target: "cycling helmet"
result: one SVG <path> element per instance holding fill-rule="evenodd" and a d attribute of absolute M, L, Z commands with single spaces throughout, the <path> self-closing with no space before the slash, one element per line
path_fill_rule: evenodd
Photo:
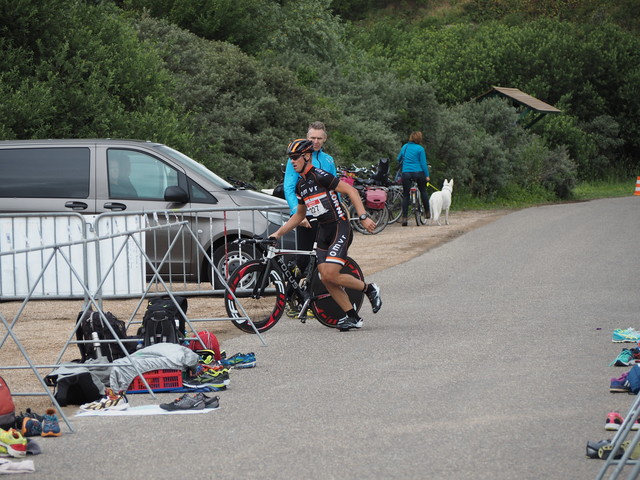
<path fill-rule="evenodd" d="M 311 153 L 313 150 L 313 142 L 309 140 L 305 139 L 296 139 L 289 144 L 287 148 L 287 156 L 298 156 L 305 153 Z"/>

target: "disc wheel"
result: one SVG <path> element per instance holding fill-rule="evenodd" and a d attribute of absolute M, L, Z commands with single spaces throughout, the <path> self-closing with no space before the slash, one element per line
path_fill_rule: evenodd
<path fill-rule="evenodd" d="M 320 323 L 328 327 L 335 328 L 339 319 L 344 316 L 344 312 L 328 293 L 320 278 L 319 272 L 316 270 L 311 281 L 310 292 L 313 297 L 319 297 L 311 303 L 311 307 L 314 314 Z M 352 275 L 357 278 L 364 281 L 364 276 L 358 264 L 351 258 L 347 256 L 347 260 L 340 273 Z M 357 313 L 360 309 L 363 302 L 364 296 L 363 292 L 350 289 L 346 291 L 353 306 Z"/>
<path fill-rule="evenodd" d="M 232 323 L 239 329 L 248 333 L 256 333 L 246 317 L 250 319 L 257 330 L 261 333 L 270 329 L 279 321 L 286 307 L 285 283 L 283 275 L 279 268 L 273 266 L 269 274 L 267 286 L 262 295 L 255 293 L 257 286 L 265 274 L 266 265 L 260 261 L 254 260 L 241 265 L 231 276 L 228 281 L 229 291 L 225 296 L 225 306 L 228 316 L 233 319 Z"/>

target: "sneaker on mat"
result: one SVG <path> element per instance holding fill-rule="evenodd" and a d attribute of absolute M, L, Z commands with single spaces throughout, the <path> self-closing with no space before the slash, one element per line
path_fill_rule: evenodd
<path fill-rule="evenodd" d="M 204 408 L 207 409 L 215 409 L 219 408 L 219 396 L 215 396 L 211 397 L 207 396 L 205 393 L 199 392 L 194 394 L 195 397 L 201 399 L 204 403 Z"/>
<path fill-rule="evenodd" d="M 0 455 L 5 456 L 18 457 L 22 457 L 26 456 L 26 448 L 27 440 L 15 429 L 12 428 L 8 430 L 0 429 Z"/>
<path fill-rule="evenodd" d="M 221 365 L 228 366 L 235 368 L 250 368 L 255 367 L 256 361 L 255 354 L 252 352 L 244 354 L 242 353 L 237 353 L 228 359 L 224 359 L 219 362 Z"/>
<path fill-rule="evenodd" d="M 205 408 L 205 404 L 204 399 L 197 395 L 184 394 L 180 397 L 174 400 L 173 402 L 160 404 L 160 408 L 164 410 L 170 411 L 183 410 L 200 410 Z"/>
<path fill-rule="evenodd" d="M 633 354 L 630 349 L 622 349 L 621 353 L 617 357 L 614 361 L 609 364 L 609 366 L 629 366 L 630 364 L 635 362 Z"/>
<path fill-rule="evenodd" d="M 625 419 L 617 412 L 613 411 L 608 414 L 605 423 L 605 429 L 609 431 L 615 431 L 619 430 L 623 423 Z M 630 429 L 636 431 L 640 429 L 640 419 L 636 419 L 636 420 Z"/>
<path fill-rule="evenodd" d="M 340 331 L 347 331 L 350 329 L 354 328 L 358 329 L 362 327 L 363 322 L 363 318 L 352 318 L 346 315 L 338 320 L 337 326 Z"/>
<path fill-rule="evenodd" d="M 48 408 L 45 413 L 44 418 L 42 424 L 42 429 L 41 436 L 45 437 L 48 436 L 60 436 L 61 432 L 58 420 L 56 413 L 56 410 L 52 408 Z"/>
<path fill-rule="evenodd" d="M 366 294 L 371 304 L 373 313 L 375 314 L 380 310 L 382 303 L 380 295 L 380 288 L 374 283 L 370 283 L 367 288 Z"/>
<path fill-rule="evenodd" d="M 23 417 L 21 424 L 21 434 L 25 437 L 40 436 L 42 433 L 42 422 L 34 418 L 27 417 Z"/>
<path fill-rule="evenodd" d="M 97 401 L 84 404 L 80 406 L 81 410 L 101 411 L 110 410 L 126 410 L 129 406 L 128 399 L 123 391 L 117 394 L 110 388 L 105 389 L 105 396 L 101 399 Z"/>

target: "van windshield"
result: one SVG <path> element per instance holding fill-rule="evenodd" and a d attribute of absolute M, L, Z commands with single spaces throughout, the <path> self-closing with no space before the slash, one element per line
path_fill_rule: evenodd
<path fill-rule="evenodd" d="M 191 169 L 196 171 L 214 184 L 225 190 L 235 190 L 235 187 L 208 169 L 203 165 L 197 162 L 184 154 L 165 145 L 157 145 L 156 148 L 172 158 L 174 160 L 183 165 L 187 166 Z"/>

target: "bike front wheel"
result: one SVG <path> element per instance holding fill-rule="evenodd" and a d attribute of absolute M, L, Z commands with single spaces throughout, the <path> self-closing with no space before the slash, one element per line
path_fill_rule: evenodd
<path fill-rule="evenodd" d="M 402 204 L 403 194 L 401 189 L 396 188 L 393 186 L 389 188 L 388 197 L 386 204 L 389 211 L 389 215 L 388 222 L 390 224 L 398 221 L 401 216 L 402 212 Z"/>
<path fill-rule="evenodd" d="M 366 235 L 380 233 L 387 226 L 389 214 L 387 207 L 373 209 L 365 206 L 365 210 L 369 216 L 376 224 L 376 226 L 372 232 L 367 231 L 360 221 L 354 205 L 351 205 L 349 213 L 353 227 L 357 231 Z"/>
<path fill-rule="evenodd" d="M 241 265 L 231 276 L 228 281 L 229 291 L 225 296 L 225 306 L 228 316 L 232 319 L 232 323 L 239 329 L 248 333 L 256 333 L 251 323 L 260 334 L 270 329 L 279 321 L 285 309 L 286 303 L 286 295 L 284 275 L 277 266 L 273 265 L 268 273 L 268 279 L 263 294 L 257 286 L 262 284 L 262 280 L 266 274 L 267 265 L 261 261 L 255 260 Z"/>
<path fill-rule="evenodd" d="M 311 301 L 310 305 L 315 316 L 322 325 L 335 328 L 339 319 L 345 315 L 344 311 L 337 304 L 330 295 L 321 280 L 319 273 L 316 268 L 311 281 L 310 294 L 315 299 Z M 349 274 L 364 282 L 364 275 L 358 264 L 351 258 L 347 256 L 347 261 L 340 271 L 344 274 Z M 363 291 L 350 290 L 346 290 L 350 301 L 356 311 L 359 311 L 363 303 L 364 295 Z"/>
<path fill-rule="evenodd" d="M 422 202 L 420 193 L 416 191 L 416 195 L 414 198 L 414 202 L 413 206 L 414 214 L 417 226 L 425 225 L 427 222 L 427 213 L 424 209 Z"/>

